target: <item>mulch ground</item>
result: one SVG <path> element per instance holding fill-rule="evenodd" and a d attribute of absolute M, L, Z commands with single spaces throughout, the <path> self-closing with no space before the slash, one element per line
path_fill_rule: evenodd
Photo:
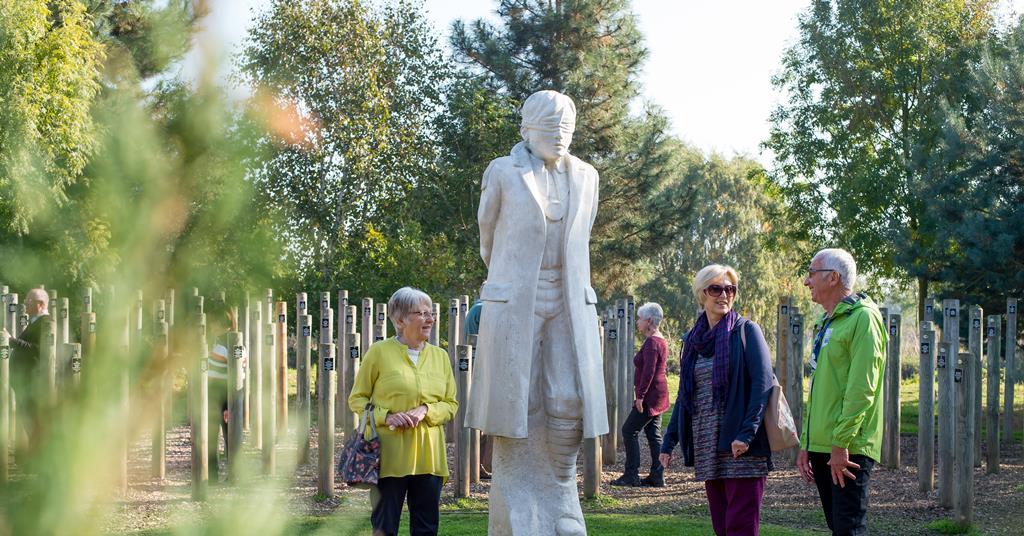
<path fill-rule="evenodd" d="M 158 481 L 150 476 L 149 441 L 147 437 L 139 438 L 131 455 L 131 483 L 128 495 L 104 521 L 104 529 L 112 533 L 123 533 L 200 522 L 211 514 L 212 503 L 195 503 L 190 500 L 190 459 L 187 427 L 178 426 L 169 431 L 166 478 Z M 869 522 L 873 534 L 936 534 L 925 526 L 930 522 L 951 517 L 953 512 L 938 506 L 936 491 L 922 492 L 918 489 L 916 465 L 916 437 L 903 436 L 901 468 L 897 470 L 877 466 L 872 475 Z M 602 475 L 602 500 L 587 504 L 587 509 L 632 514 L 673 514 L 707 516 L 703 484 L 694 481 L 692 470 L 683 468 L 678 459 L 666 474 L 666 488 L 624 488 L 610 486 L 610 482 L 621 474 L 624 454 L 619 452 L 615 466 L 606 466 Z M 1024 468 L 1020 443 L 1002 451 L 1002 464 L 999 474 L 987 475 L 984 466 L 974 470 L 976 526 L 982 534 L 1006 535 L 1023 533 L 1020 514 L 1024 511 Z M 278 463 L 280 471 L 294 477 L 280 476 L 272 480 L 280 488 L 276 493 L 283 509 L 291 515 L 327 516 L 344 509 L 368 509 L 367 492 L 337 484 L 335 499 L 316 500 L 316 434 L 311 439 L 311 461 L 305 464 L 294 464 L 296 450 L 293 436 L 282 442 Z M 776 459 L 776 470 L 769 476 L 763 506 L 763 521 L 788 527 L 826 531 L 813 486 L 802 481 L 790 464 Z M 472 500 L 459 502 L 454 499 L 454 483 L 449 481 L 443 492 L 445 508 L 485 508 L 489 482 L 472 485 Z M 246 492 L 222 483 L 211 489 L 211 496 L 228 498 Z M 258 472 L 259 454 L 251 450 L 247 453 L 253 473 Z M 644 451 L 641 468 L 649 466 L 648 455 Z M 449 446 L 450 464 L 453 449 Z"/>

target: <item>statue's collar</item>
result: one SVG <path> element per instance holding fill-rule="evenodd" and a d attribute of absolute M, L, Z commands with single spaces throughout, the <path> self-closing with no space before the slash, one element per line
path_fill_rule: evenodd
<path fill-rule="evenodd" d="M 514 146 L 511 152 L 513 158 L 516 166 L 520 167 L 538 169 L 544 166 L 543 161 L 530 153 L 524 141 L 521 141 Z M 561 158 L 556 162 L 555 167 L 556 171 L 560 173 L 565 173 L 567 169 L 567 165 L 569 154 Z"/>

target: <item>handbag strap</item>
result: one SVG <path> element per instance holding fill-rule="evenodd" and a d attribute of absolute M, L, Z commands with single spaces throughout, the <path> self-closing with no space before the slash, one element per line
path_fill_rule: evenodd
<path fill-rule="evenodd" d="M 358 435 L 363 436 L 365 433 L 366 424 L 369 423 L 372 431 L 372 435 L 370 439 L 376 438 L 378 434 L 373 413 L 374 408 L 372 404 L 367 404 L 362 416 L 361 419 L 358 431 Z"/>

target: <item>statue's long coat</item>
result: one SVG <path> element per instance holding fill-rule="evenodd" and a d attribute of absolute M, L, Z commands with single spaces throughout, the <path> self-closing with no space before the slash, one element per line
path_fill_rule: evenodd
<path fill-rule="evenodd" d="M 535 297 L 544 248 L 547 223 L 542 208 L 542 198 L 535 185 L 530 156 L 521 142 L 506 156 L 493 160 L 485 171 L 478 215 L 481 255 L 488 268 L 488 276 L 479 293 L 483 302 L 477 348 L 480 358 L 474 361 L 473 383 L 467 416 L 467 425 L 492 435 L 514 438 L 527 438 L 527 418 L 530 388 Z M 596 306 L 597 298 L 591 285 L 589 240 L 598 205 L 598 175 L 595 168 L 569 154 L 566 159 L 570 193 L 563 242 L 563 295 L 571 332 L 564 335 L 571 338 L 578 366 L 576 371 L 553 371 L 564 374 L 576 373 L 583 407 L 583 429 L 585 437 L 595 437 L 608 432 L 607 415 Z"/>

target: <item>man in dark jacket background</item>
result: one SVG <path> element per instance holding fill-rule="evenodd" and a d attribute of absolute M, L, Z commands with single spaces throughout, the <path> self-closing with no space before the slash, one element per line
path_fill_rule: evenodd
<path fill-rule="evenodd" d="M 10 369 L 11 386 L 17 397 L 17 422 L 19 430 L 15 439 L 21 453 L 27 448 L 30 453 L 37 445 L 42 398 L 42 388 L 45 382 L 40 365 L 40 341 L 43 323 L 48 317 L 48 294 L 43 288 L 34 288 L 27 293 L 24 304 L 26 313 L 30 318 L 28 326 L 16 337 L 9 333 L 12 350 Z"/>

